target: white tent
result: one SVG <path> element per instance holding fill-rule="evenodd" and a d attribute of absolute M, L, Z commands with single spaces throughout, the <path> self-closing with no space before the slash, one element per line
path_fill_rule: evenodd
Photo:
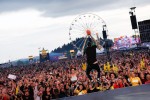
<path fill-rule="evenodd" d="M 76 56 L 82 56 L 82 52 L 79 50 L 78 49 Z"/>

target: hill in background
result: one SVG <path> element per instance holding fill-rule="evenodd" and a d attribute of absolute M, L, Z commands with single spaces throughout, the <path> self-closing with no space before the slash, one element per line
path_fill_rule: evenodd
<path fill-rule="evenodd" d="M 75 52 L 77 52 L 77 48 L 72 45 L 74 44 L 76 44 L 77 47 L 82 47 L 83 45 L 83 39 L 85 38 L 77 38 L 74 42 L 73 40 L 73 44 L 71 42 L 67 44 L 65 44 L 61 47 L 59 47 L 53 50 L 52 52 L 55 53 L 66 53 L 70 51 L 71 50 L 75 50 Z"/>

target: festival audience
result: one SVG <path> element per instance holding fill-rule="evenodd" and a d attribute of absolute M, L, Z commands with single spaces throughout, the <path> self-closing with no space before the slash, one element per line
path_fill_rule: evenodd
<path fill-rule="evenodd" d="M 112 52 L 111 54 L 111 58 L 112 56 L 111 62 L 107 62 L 107 58 L 106 55 L 100 55 L 97 57 L 99 61 L 99 65 L 101 70 L 101 73 L 100 82 L 97 82 L 96 78 L 97 74 L 97 72 L 93 70 L 90 74 L 95 82 L 89 82 L 91 81 L 87 78 L 85 70 L 86 70 L 85 57 L 76 59 L 66 60 L 61 60 L 53 62 L 52 61 L 48 61 L 41 63 L 37 63 L 29 65 L 22 66 L 18 66 L 6 68 L 0 68 L 0 100 L 49 100 L 53 99 L 66 97 L 86 94 L 100 91 L 111 90 L 125 87 L 134 86 L 138 86 L 144 84 L 150 84 L 150 55 L 148 50 L 141 50 L 137 51 L 126 51 L 124 52 L 120 51 Z M 9 73 L 17 76 L 17 79 L 13 80 L 7 78 Z"/>

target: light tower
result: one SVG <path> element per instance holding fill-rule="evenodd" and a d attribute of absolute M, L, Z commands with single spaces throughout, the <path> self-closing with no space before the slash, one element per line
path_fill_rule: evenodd
<path fill-rule="evenodd" d="M 106 25 L 101 26 L 103 27 L 102 33 L 104 42 L 103 45 L 104 48 L 106 52 L 107 57 L 107 61 L 111 63 L 111 60 L 110 49 L 113 45 L 113 41 L 112 40 L 107 38 L 107 32 Z"/>
<path fill-rule="evenodd" d="M 137 38 L 136 37 L 138 36 L 136 36 L 138 33 L 138 26 L 135 12 L 136 7 L 131 7 L 129 12 L 130 16 L 130 18 L 133 31 L 134 30 L 135 36 L 136 46 L 137 44 Z"/>

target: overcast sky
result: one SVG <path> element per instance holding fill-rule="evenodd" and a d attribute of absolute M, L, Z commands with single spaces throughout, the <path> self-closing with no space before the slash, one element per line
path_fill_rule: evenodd
<path fill-rule="evenodd" d="M 45 48 L 50 51 L 64 44 L 69 42 L 69 28 L 71 23 L 79 14 L 88 13 L 93 13 L 98 15 L 105 20 L 106 24 L 107 24 L 109 37 L 110 38 L 118 37 L 122 35 L 133 35 L 134 32 L 132 31 L 131 26 L 129 15 L 129 8 L 132 6 L 137 6 L 136 10 L 137 20 L 140 21 L 150 19 L 150 0 L 0 0 L 0 63 L 7 62 L 10 58 L 10 60 L 14 60 L 28 57 L 29 55 L 38 56 L 38 48 Z"/>

